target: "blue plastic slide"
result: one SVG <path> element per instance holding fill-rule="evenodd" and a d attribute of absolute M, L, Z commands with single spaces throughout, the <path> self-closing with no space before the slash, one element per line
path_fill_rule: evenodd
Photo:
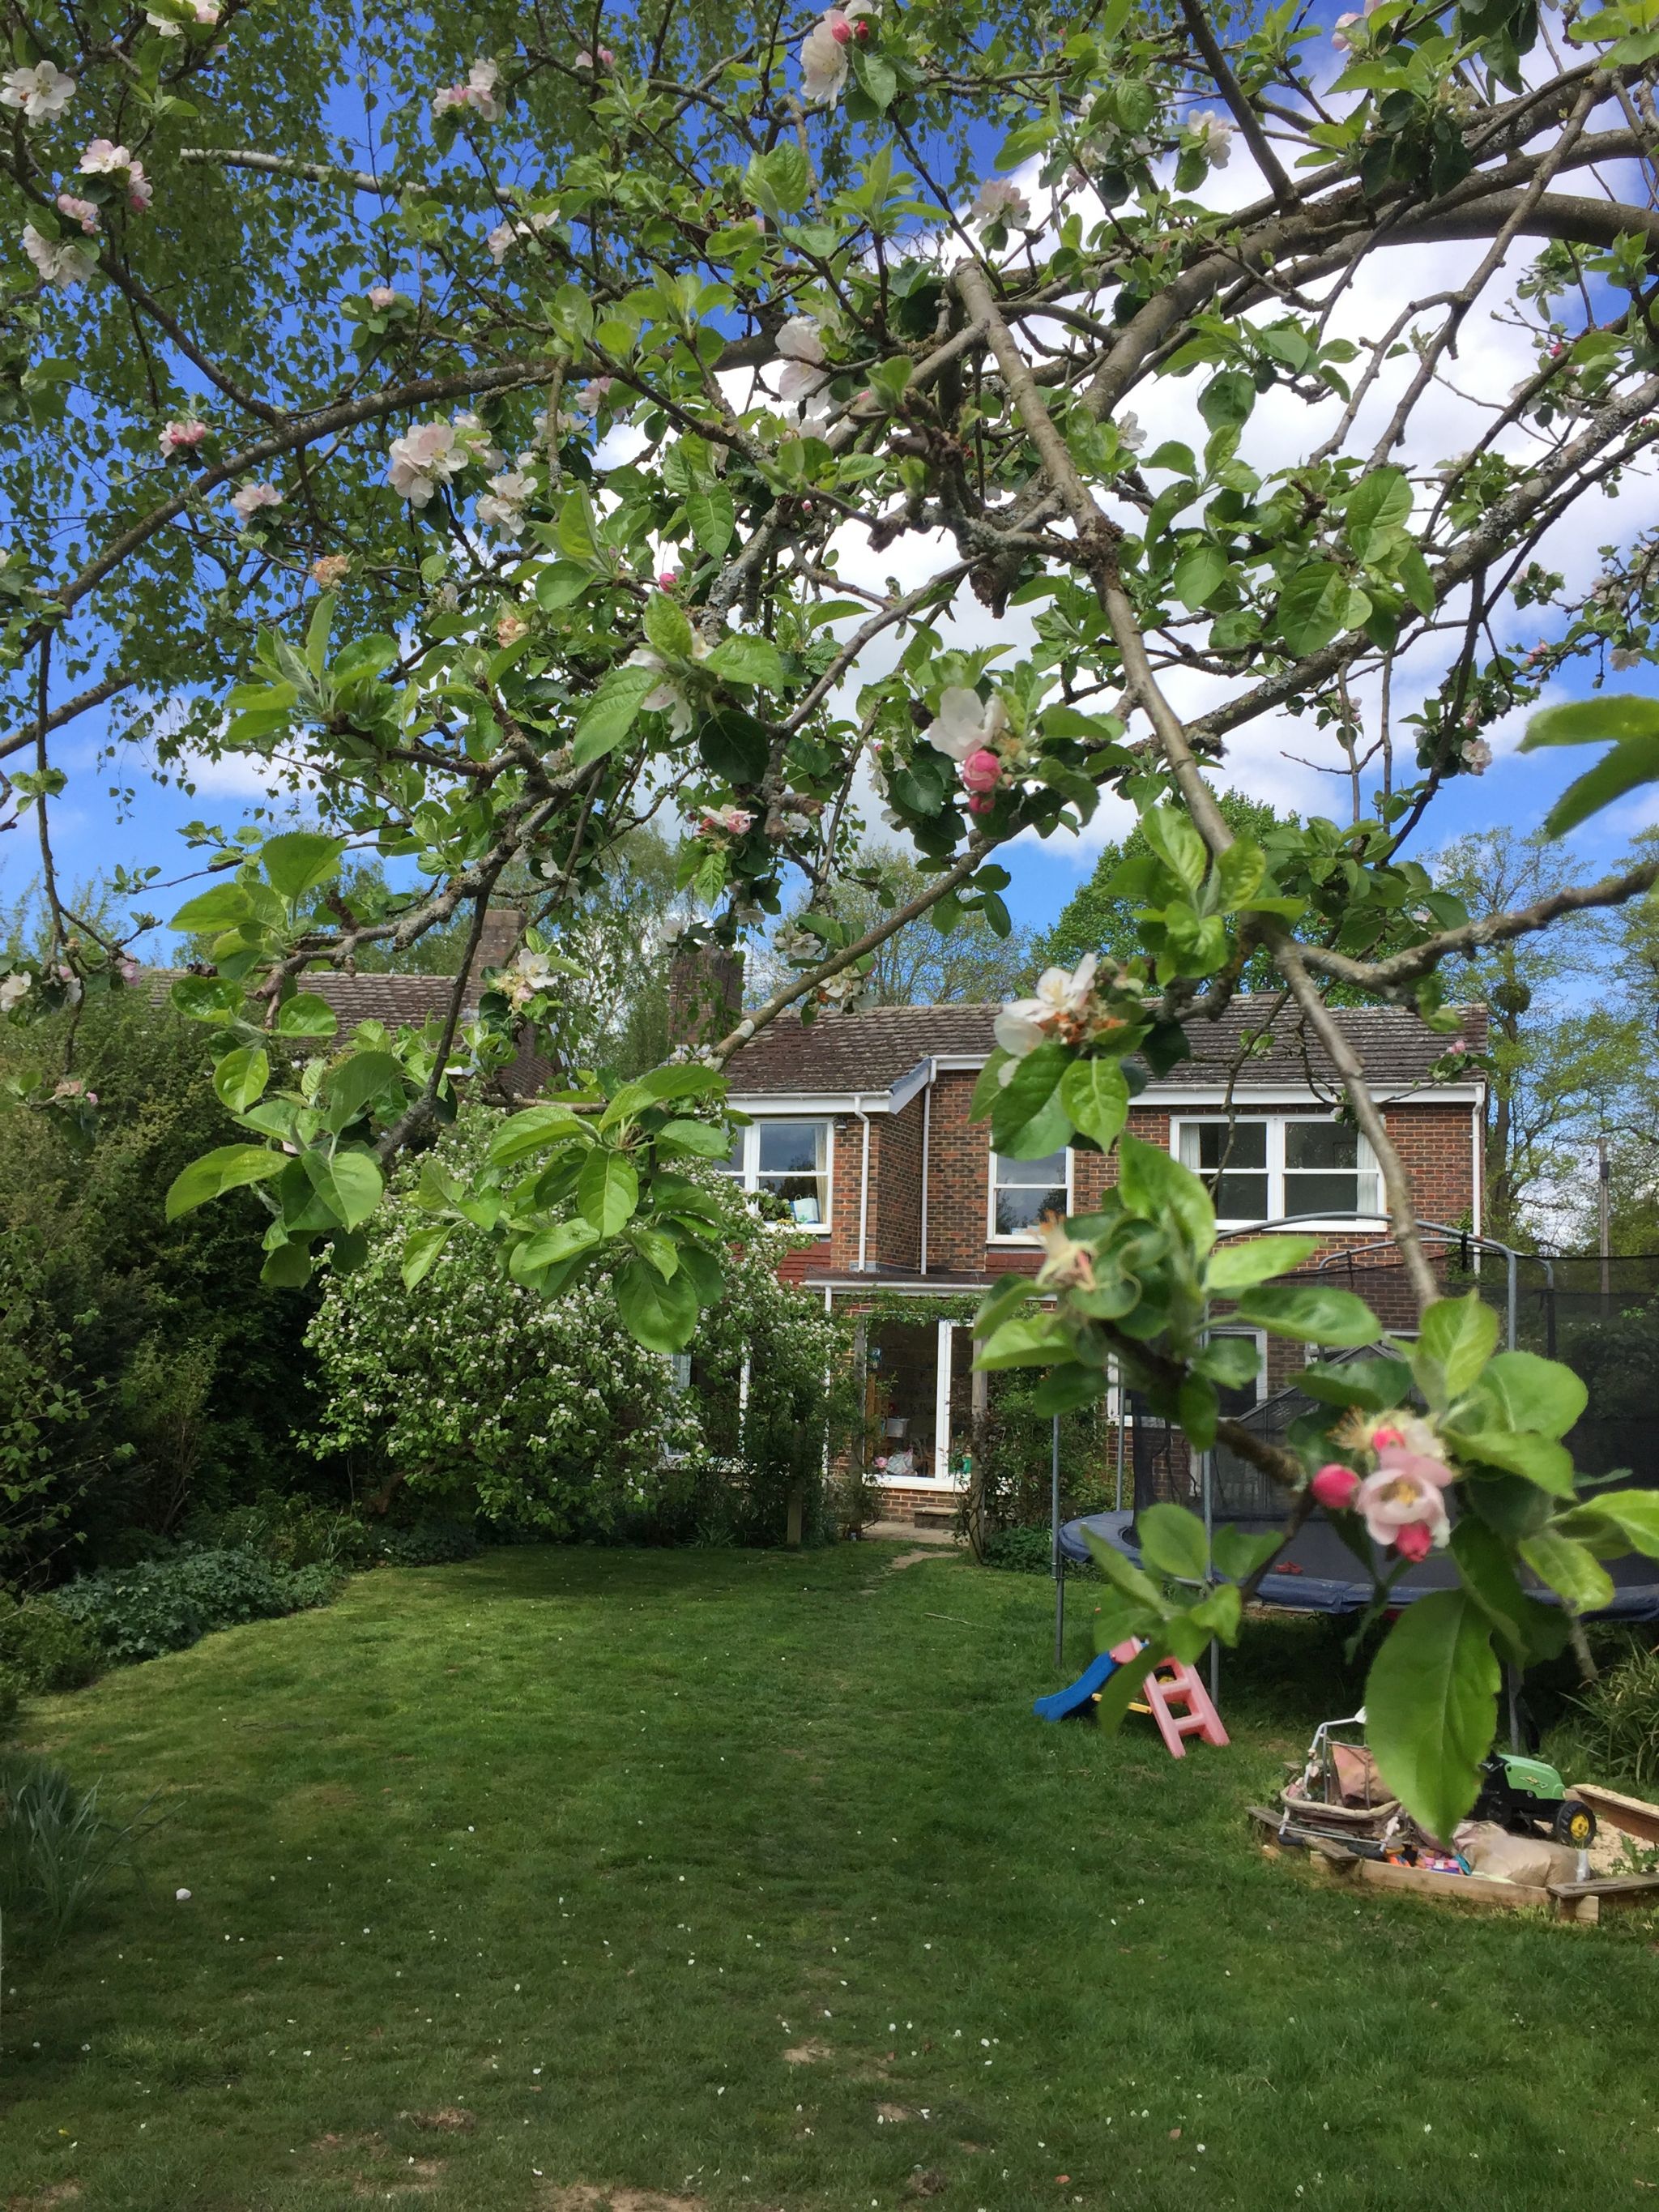
<path fill-rule="evenodd" d="M 1073 1714 L 1087 1708 L 1093 1697 L 1116 1670 L 1119 1663 L 1109 1651 L 1099 1654 L 1075 1682 L 1065 1688 L 1034 1700 L 1033 1713 L 1047 1721 L 1058 1722 Z"/>

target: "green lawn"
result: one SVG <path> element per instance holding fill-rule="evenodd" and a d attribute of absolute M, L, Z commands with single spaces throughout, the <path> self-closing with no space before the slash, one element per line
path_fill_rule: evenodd
<path fill-rule="evenodd" d="M 236 1631 L 36 1709 L 30 1736 L 125 1806 L 158 1789 L 170 1816 L 145 1847 L 149 1898 L 124 1883 L 52 1959 L 8 1958 L 0 2094 L 0 2204 L 94 2212 L 246 2212 L 387 2203 L 449 2212 L 668 2212 L 671 2208 L 1106 2207 L 1517 2208 L 1643 2202 L 1659 2178 L 1654 1945 L 1644 1923 L 1584 1930 L 1334 1895 L 1252 1848 L 1243 1817 L 1320 1713 L 1346 1710 L 1333 1644 L 1317 1623 L 1267 1628 L 1223 1687 L 1235 1747 L 1170 1762 L 1139 1720 L 1120 1742 L 1031 1719 L 1029 1698 L 1053 1684 L 1049 1585 L 942 1559 L 895 1571 L 890 1546 L 808 1556 L 512 1550 L 459 1567 L 361 1577 L 331 1610 Z M 1087 1650 L 1085 1584 L 1073 1586 L 1079 1658 Z"/>

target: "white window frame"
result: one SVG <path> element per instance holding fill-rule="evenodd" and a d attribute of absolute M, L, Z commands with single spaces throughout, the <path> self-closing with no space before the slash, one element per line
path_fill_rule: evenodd
<path fill-rule="evenodd" d="M 1030 1249 L 1041 1246 L 1041 1236 L 1032 1231 L 1000 1235 L 996 1229 L 996 1200 L 999 1185 L 997 1170 L 999 1156 L 994 1146 L 988 1157 L 987 1242 L 989 1245 Z M 1066 1212 L 1068 1215 L 1074 1210 L 1075 1154 L 1072 1147 L 1066 1146 L 1064 1153 Z M 1016 1163 L 1025 1166 L 1031 1163 Z"/>
<path fill-rule="evenodd" d="M 1231 1117 L 1234 1126 L 1261 1125 L 1266 1128 L 1266 1173 L 1269 1204 L 1263 1219 L 1276 1220 L 1287 1217 L 1285 1131 L 1293 1124 L 1330 1126 L 1337 1120 L 1334 1114 L 1294 1113 L 1281 1114 L 1240 1113 Z M 1225 1127 L 1230 1117 L 1212 1112 L 1170 1116 L 1170 1149 L 1173 1158 L 1181 1160 L 1182 1132 L 1188 1127 Z M 1358 1176 L 1372 1175 L 1380 1179 L 1376 1159 L 1363 1132 L 1356 1131 Z M 1297 1222 L 1297 1228 L 1312 1231 L 1354 1225 L 1354 1215 L 1314 1216 Z M 1218 1216 L 1218 1226 L 1224 1230 L 1246 1226 L 1257 1217 Z M 1231 1172 L 1253 1175 L 1265 1170 L 1240 1167 Z M 1367 1219 L 1378 1211 L 1375 1206 L 1360 1217 Z"/>
<path fill-rule="evenodd" d="M 933 1441 L 930 1449 L 930 1463 L 938 1470 L 942 1458 L 948 1460 L 949 1409 L 956 1358 L 955 1331 L 970 1331 L 970 1323 L 937 1320 L 937 1371 Z M 948 1496 L 959 1496 L 968 1486 L 967 1479 L 952 1475 L 948 1470 L 925 1477 L 912 1474 L 896 1476 L 870 1468 L 867 1478 L 873 1486 Z M 970 1334 L 966 1356 L 971 1361 L 972 1342 Z M 926 1314 L 918 1312 L 917 1322 L 925 1325 Z"/>
<path fill-rule="evenodd" d="M 823 1219 L 817 1224 L 797 1223 L 793 1225 L 803 1234 L 828 1237 L 831 1233 L 834 1211 L 836 1118 L 829 1113 L 793 1113 L 762 1116 L 738 1133 L 742 1140 L 742 1166 L 740 1171 L 725 1170 L 747 1194 L 757 1194 L 762 1188 L 759 1178 L 760 1130 L 766 1126 L 820 1125 L 825 1129 Z"/>

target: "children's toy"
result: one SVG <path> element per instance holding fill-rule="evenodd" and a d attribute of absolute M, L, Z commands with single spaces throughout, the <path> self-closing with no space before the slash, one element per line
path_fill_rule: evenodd
<path fill-rule="evenodd" d="M 1152 1717 L 1172 1758 L 1185 1757 L 1185 1739 L 1191 1735 L 1220 1747 L 1230 1741 L 1217 1710 L 1194 1668 L 1169 1659 L 1146 1673 L 1141 1686 L 1144 1703 L 1130 1707 Z M 1105 1683 L 1119 1668 L 1134 1661 L 1145 1646 L 1136 1639 L 1129 1639 L 1097 1656 L 1072 1686 L 1034 1701 L 1036 1717 L 1055 1722 L 1091 1709 Z"/>
<path fill-rule="evenodd" d="M 1598 1831 L 1595 1814 L 1583 1800 L 1568 1796 L 1561 1774 L 1545 1760 L 1495 1751 L 1485 1763 L 1481 1789 L 1471 1817 L 1496 1822 L 1512 1832 L 1523 1832 L 1539 1824 L 1546 1826 L 1555 1840 L 1579 1850 L 1588 1848 Z"/>

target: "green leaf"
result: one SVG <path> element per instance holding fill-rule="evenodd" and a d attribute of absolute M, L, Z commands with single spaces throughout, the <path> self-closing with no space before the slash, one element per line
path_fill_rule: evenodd
<path fill-rule="evenodd" d="M 1231 910 L 1254 899 L 1266 876 L 1266 857 L 1260 847 L 1248 839 L 1237 838 L 1217 860 L 1215 870 L 1224 907 Z"/>
<path fill-rule="evenodd" d="M 1459 1428 L 1445 1427 L 1444 1437 L 1459 1456 L 1517 1474 L 1553 1495 L 1569 1498 L 1574 1494 L 1574 1471 L 1571 1454 L 1558 1442 L 1524 1431 Z"/>
<path fill-rule="evenodd" d="M 732 494 L 723 483 L 707 489 L 693 489 L 685 498 L 687 520 L 698 550 L 711 559 L 718 559 L 725 553 L 735 532 L 735 511 Z"/>
<path fill-rule="evenodd" d="M 640 712 L 644 698 L 660 681 L 659 671 L 625 663 L 611 670 L 601 682 L 576 726 L 573 739 L 573 763 L 578 768 L 589 765 L 611 752 L 628 737 Z"/>
<path fill-rule="evenodd" d="M 1248 419 L 1255 404 L 1256 393 L 1253 377 L 1239 370 L 1226 370 L 1215 376 L 1199 396 L 1199 412 L 1212 431 L 1242 424 Z"/>
<path fill-rule="evenodd" d="M 1281 1336 L 1332 1348 L 1362 1346 L 1375 1342 L 1382 1333 L 1381 1324 L 1364 1302 L 1353 1293 L 1328 1285 L 1267 1285 L 1250 1290 L 1237 1302 L 1237 1317 Z"/>
<path fill-rule="evenodd" d="M 878 111 L 884 113 L 897 93 L 897 76 L 892 64 L 878 53 L 854 46 L 852 52 L 854 70 L 859 82 Z"/>
<path fill-rule="evenodd" d="M 180 908 L 172 918 L 171 927 L 190 933 L 202 933 L 234 927 L 252 918 L 252 906 L 247 890 L 239 884 L 225 883 L 212 887 Z"/>
<path fill-rule="evenodd" d="M 1531 718 L 1519 750 L 1524 752 L 1547 747 L 1591 743 L 1659 738 L 1659 700 L 1632 695 L 1603 695 L 1544 709 Z"/>
<path fill-rule="evenodd" d="M 1073 1127 L 1095 1140 L 1103 1151 L 1109 1151 L 1126 1123 L 1129 1101 L 1127 1084 L 1120 1061 L 1109 1059 L 1074 1060 L 1060 1079 L 1060 1100 Z"/>
<path fill-rule="evenodd" d="M 1223 1522 L 1213 1530 L 1212 1553 L 1217 1571 L 1236 1581 L 1243 1581 L 1276 1553 L 1285 1539 L 1283 1530 L 1249 1534 L 1236 1524 Z"/>
<path fill-rule="evenodd" d="M 753 685 L 767 690 L 781 691 L 786 680 L 783 665 L 777 649 L 769 640 L 750 634 L 729 634 L 710 652 L 705 665 L 725 681 Z"/>
<path fill-rule="evenodd" d="M 1410 481 L 1402 469 L 1389 465 L 1372 471 L 1359 480 L 1348 493 L 1344 507 L 1351 540 L 1358 533 L 1401 527 L 1410 520 L 1413 502 Z"/>
<path fill-rule="evenodd" d="M 264 1094 L 269 1079 L 270 1065 L 267 1053 L 258 1046 L 233 1050 L 216 1064 L 212 1080 L 217 1096 L 232 1113 L 243 1114 Z"/>
<path fill-rule="evenodd" d="M 811 174 L 806 155 L 798 143 L 788 139 L 767 152 L 752 156 L 745 173 L 745 189 L 751 203 L 770 216 L 797 212 L 805 205 L 811 191 Z"/>
<path fill-rule="evenodd" d="M 1018 1060 L 1006 1085 L 996 1090 L 991 1106 L 992 1139 L 995 1150 L 1014 1158 L 1042 1158 L 1063 1146 L 1071 1133 L 1071 1123 L 1059 1098 L 1059 1085 L 1073 1058 L 1066 1047 L 1052 1040 L 1039 1046 Z"/>
<path fill-rule="evenodd" d="M 1187 817 L 1172 807 L 1157 806 L 1142 814 L 1139 826 L 1148 844 L 1189 892 L 1196 892 L 1206 872 L 1207 852 L 1201 836 Z"/>
<path fill-rule="evenodd" d="M 689 1344 L 696 1327 L 699 1305 L 696 1288 L 684 1269 L 666 1279 L 642 1258 L 633 1258 L 617 1272 L 613 1285 L 618 1315 L 630 1334 L 648 1349 L 667 1353 L 681 1351 Z"/>
<path fill-rule="evenodd" d="M 557 612 L 574 602 L 595 581 L 590 569 L 575 562 L 557 562 L 541 570 L 534 587 L 537 602 L 544 611 Z"/>
<path fill-rule="evenodd" d="M 332 1036 L 337 1030 L 337 1020 L 332 1009 L 320 994 L 301 991 L 290 997 L 279 1006 L 275 1027 L 277 1034 L 286 1036 Z"/>
<path fill-rule="evenodd" d="M 605 1238 L 615 1237 L 638 1208 L 639 1181 L 632 1164 L 620 1153 L 596 1148 L 584 1163 L 577 1185 L 577 1205 L 580 1214 Z"/>
<path fill-rule="evenodd" d="M 1522 1668 L 1536 1656 L 1535 1640 L 1541 1632 L 1547 1642 L 1550 1632 L 1545 1623 L 1562 1630 L 1566 1626 L 1559 1611 L 1527 1596 L 1515 1574 L 1509 1550 L 1499 1535 L 1474 1514 L 1466 1513 L 1451 1533 L 1450 1547 L 1465 1585 L 1490 1622 L 1504 1658 Z"/>
<path fill-rule="evenodd" d="M 1297 1268 L 1316 1249 L 1321 1240 L 1310 1235 L 1290 1234 L 1260 1237 L 1219 1247 L 1212 1255 L 1206 1271 L 1206 1288 L 1212 1295 L 1226 1296 Z"/>
<path fill-rule="evenodd" d="M 598 559 L 600 540 L 592 501 L 586 490 L 579 487 L 567 498 L 559 514 L 556 534 L 560 549 L 574 561 L 591 565 Z"/>
<path fill-rule="evenodd" d="M 1433 1404 L 1437 1395 L 1429 1388 L 1431 1379 L 1422 1362 L 1432 1361 L 1444 1380 L 1444 1399 L 1459 1399 L 1472 1388 L 1496 1348 L 1500 1324 L 1497 1312 L 1482 1303 L 1477 1291 L 1471 1291 L 1464 1297 L 1436 1301 L 1423 1315 L 1412 1363 L 1419 1385 Z"/>
<path fill-rule="evenodd" d="M 1431 1592 L 1402 1611 L 1374 1661 L 1366 1686 L 1367 1740 L 1387 1786 L 1432 1836 L 1447 1843 L 1474 1803 L 1480 1789 L 1480 1771 L 1494 1736 L 1499 1674 L 1486 1614 L 1468 1592 L 1459 1589 Z"/>
<path fill-rule="evenodd" d="M 722 1125 L 715 1125 L 678 1117 L 666 1123 L 657 1133 L 654 1140 L 659 1152 L 673 1155 L 693 1155 L 713 1158 L 725 1158 L 732 1150 L 732 1133 Z"/>
<path fill-rule="evenodd" d="M 1566 1365 L 1528 1352 L 1498 1352 L 1487 1364 L 1482 1380 L 1508 1417 L 1510 1425 L 1554 1438 L 1564 1437 L 1583 1414 L 1588 1402 L 1588 1389 L 1581 1378 Z"/>
<path fill-rule="evenodd" d="M 453 1232 L 453 1224 L 442 1224 L 416 1230 L 406 1240 L 400 1273 L 404 1287 L 412 1290 L 429 1273 L 444 1250 Z"/>
<path fill-rule="evenodd" d="M 550 1103 L 526 1108 L 497 1126 L 489 1140 L 489 1158 L 494 1165 L 507 1165 L 536 1152 L 570 1142 L 584 1134 L 581 1119 L 567 1105 Z"/>
<path fill-rule="evenodd" d="M 1312 1364 L 1297 1371 L 1297 1384 L 1301 1390 L 1322 1402 L 1345 1408 L 1354 1405 L 1373 1412 L 1385 1411 L 1403 1402 L 1413 1387 L 1410 1370 L 1403 1359 L 1388 1358 L 1326 1364 Z"/>
<path fill-rule="evenodd" d="M 1049 1313 L 1020 1314 L 1002 1324 L 982 1343 L 974 1363 L 979 1370 L 994 1371 L 1023 1365 L 1048 1365 L 1073 1358 L 1073 1346 L 1070 1336 L 1056 1316 Z"/>
<path fill-rule="evenodd" d="M 260 1146 L 238 1145 L 219 1148 L 193 1161 L 173 1180 L 164 1201 L 166 1219 L 172 1220 L 230 1189 L 269 1179 L 281 1173 L 289 1164 L 285 1154 Z"/>
<path fill-rule="evenodd" d="M 261 1270 L 260 1281 L 265 1287 L 302 1288 L 309 1282 L 313 1271 L 313 1260 L 308 1239 L 286 1239 L 270 1249 Z"/>
<path fill-rule="evenodd" d="M 1191 611 L 1197 611 L 1204 607 L 1227 580 L 1230 563 L 1219 547 L 1206 540 L 1188 547 L 1176 563 L 1170 583 L 1176 598 Z"/>
<path fill-rule="evenodd" d="M 1200 1257 L 1212 1250 L 1215 1241 L 1215 1217 L 1210 1196 L 1200 1179 L 1162 1148 L 1127 1134 L 1121 1139 L 1119 1192 L 1126 1210 L 1137 1218 L 1151 1221 L 1172 1220 Z"/>
<path fill-rule="evenodd" d="M 1179 1580 L 1203 1582 L 1208 1572 L 1209 1557 L 1203 1523 L 1188 1510 L 1170 1503 L 1157 1503 L 1143 1510 L 1136 1515 L 1135 1530 L 1142 1559 L 1151 1569 Z"/>
<path fill-rule="evenodd" d="M 599 1231 L 587 1219 L 573 1219 L 561 1223 L 517 1244 L 509 1255 L 508 1272 L 515 1281 L 529 1284 L 541 1273 L 595 1248 L 600 1240 Z"/>
<path fill-rule="evenodd" d="M 1605 1530 L 1616 1529 L 1632 1549 L 1650 1558 L 1659 1558 L 1659 1495 L 1650 1491 L 1597 1492 L 1577 1512 L 1555 1525 L 1561 1534 L 1577 1536 L 1597 1524 L 1603 1524 L 1585 1540 L 1595 1542 L 1600 1535 L 1604 1556 L 1618 1556 L 1605 1549 Z"/>
<path fill-rule="evenodd" d="M 1648 782 L 1659 779 L 1659 737 L 1617 744 L 1595 767 L 1574 782 L 1551 809 L 1545 820 L 1545 831 L 1551 836 L 1561 836 L 1619 798 Z"/>
<path fill-rule="evenodd" d="M 1545 1584 L 1556 1591 L 1576 1613 L 1594 1613 L 1611 1604 L 1614 1592 L 1611 1578 L 1585 1543 L 1562 1535 L 1551 1528 L 1522 1538 L 1517 1546 L 1522 1557 Z"/>
<path fill-rule="evenodd" d="M 354 1148 L 337 1151 L 331 1157 L 314 1149 L 301 1155 L 301 1164 L 319 1199 L 347 1230 L 354 1230 L 373 1216 L 383 1194 L 384 1181 L 377 1162 L 369 1152 Z"/>
<path fill-rule="evenodd" d="M 259 852 L 268 880 L 279 895 L 292 904 L 336 875 L 347 847 L 346 842 L 309 831 L 293 831 L 268 839 Z"/>
<path fill-rule="evenodd" d="M 690 619 L 682 606 L 665 592 L 655 592 L 647 599 L 643 617 L 643 625 L 647 640 L 659 653 L 687 661 L 693 656 L 694 636 Z"/>
<path fill-rule="evenodd" d="M 329 1072 L 322 1092 L 331 1127 L 342 1129 L 359 1115 L 364 1108 L 388 1090 L 396 1086 L 401 1104 L 404 1067 L 398 1057 L 387 1051 L 376 1049 L 356 1053 Z"/>

